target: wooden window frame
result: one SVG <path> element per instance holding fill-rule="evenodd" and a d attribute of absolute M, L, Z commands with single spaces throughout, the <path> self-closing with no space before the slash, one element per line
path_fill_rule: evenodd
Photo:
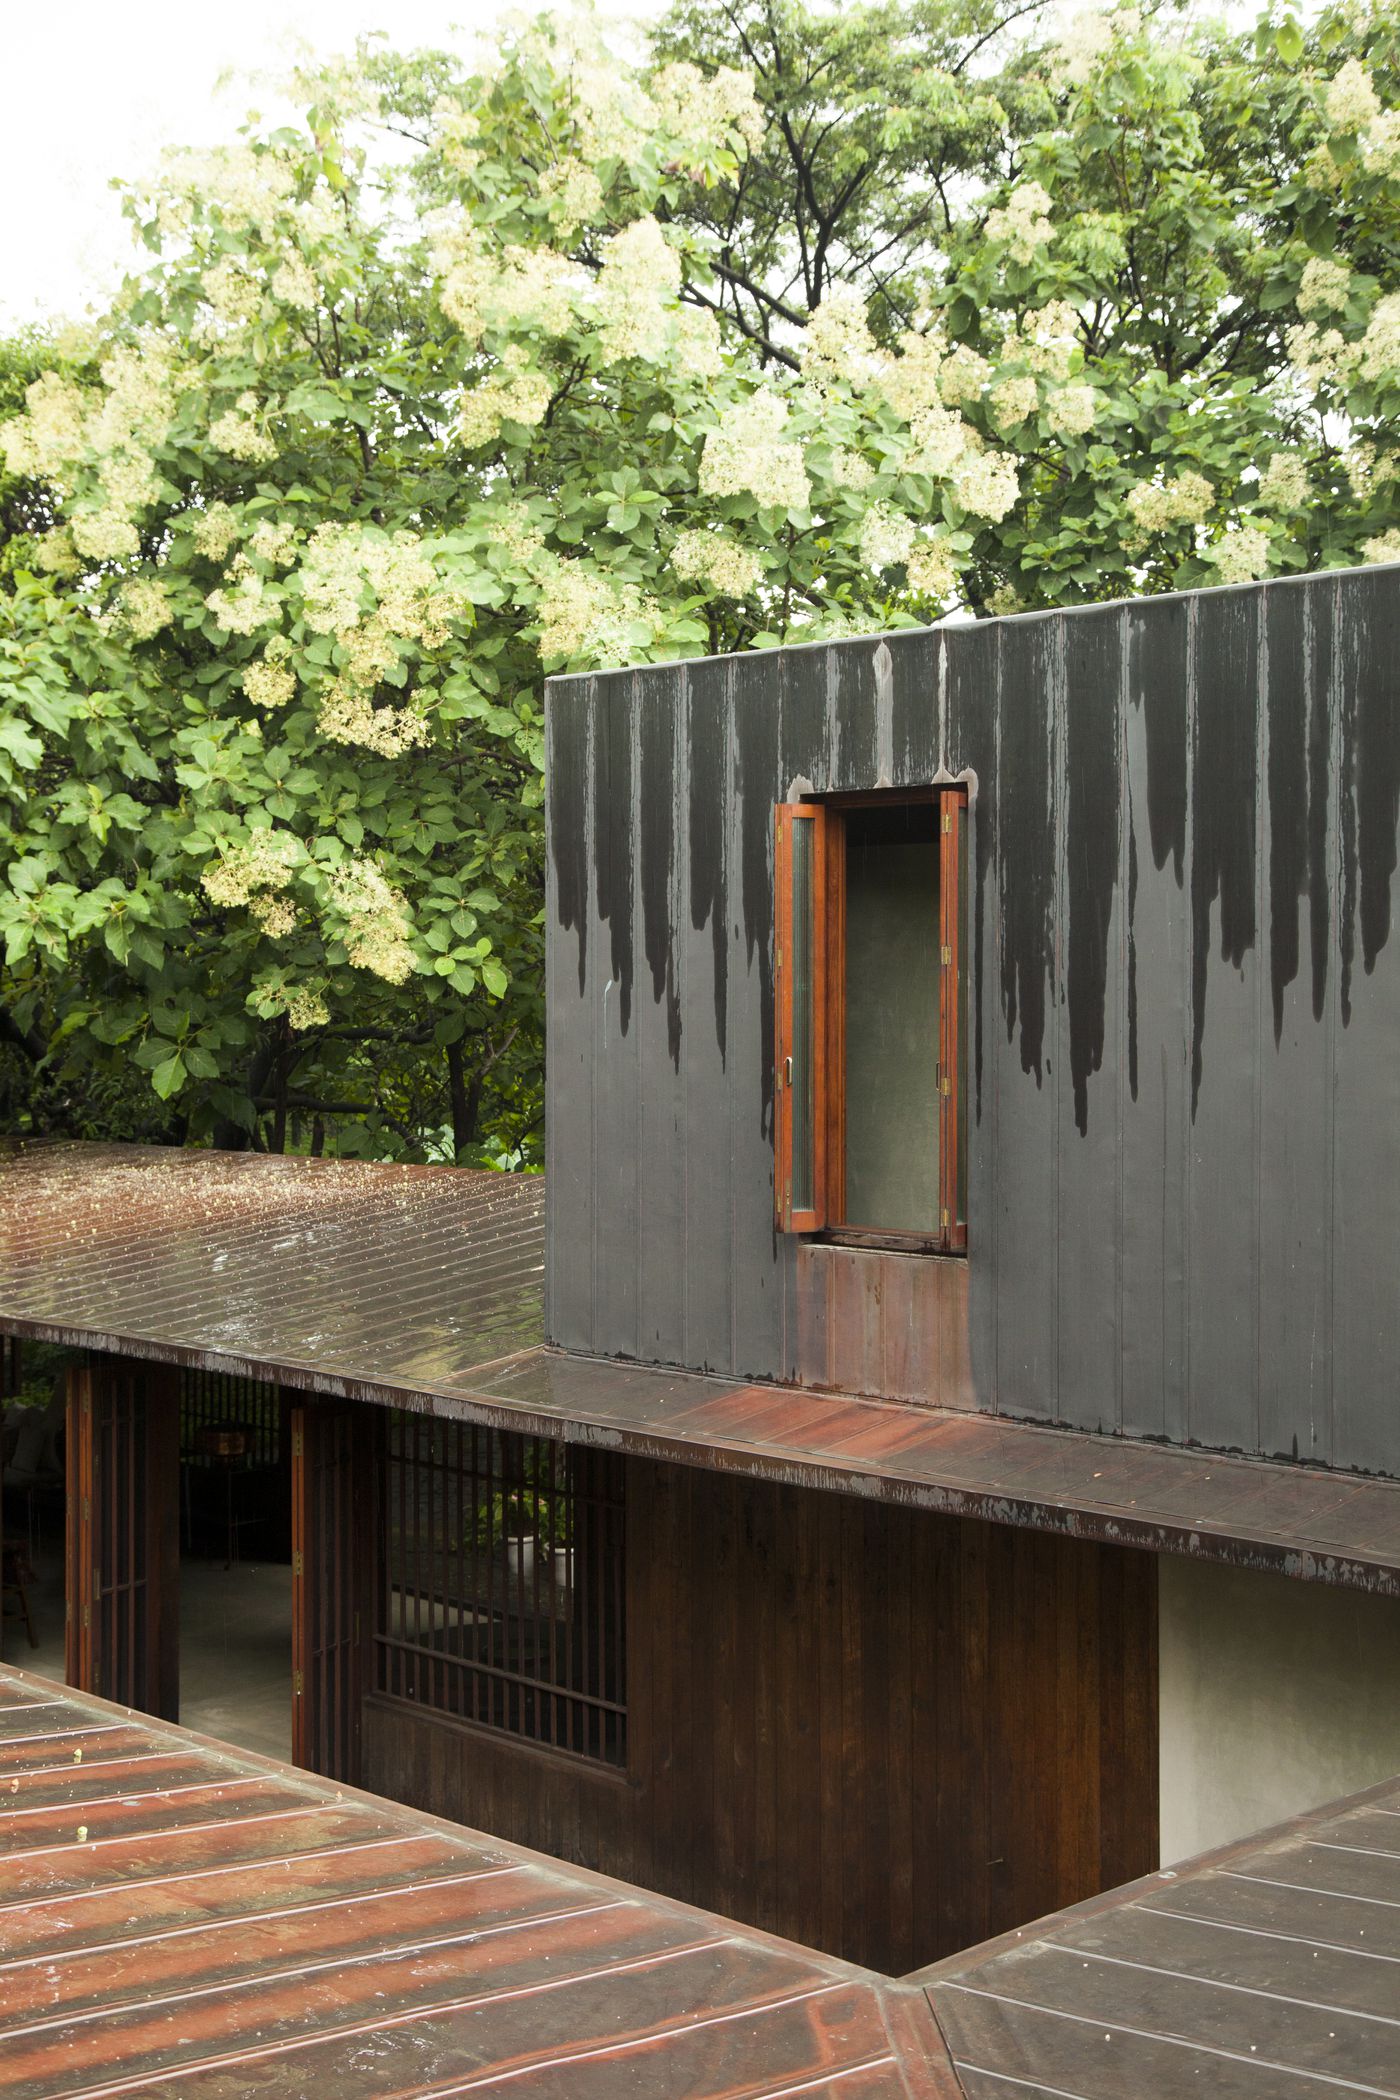
<path fill-rule="evenodd" d="M 969 803 L 966 786 L 956 785 L 808 798 L 775 806 L 775 1217 L 779 1231 L 895 1251 L 965 1254 L 967 1222 L 958 1215 L 960 1123 L 964 1111 L 961 1081 L 963 856 Z M 934 1231 L 916 1234 L 845 1223 L 845 1035 L 846 1031 L 845 820 L 848 811 L 928 802 L 937 810 L 939 861 L 939 992 L 937 1085 L 939 1122 L 939 1224 Z M 793 1207 L 793 825 L 812 825 L 813 1161 L 811 1206 Z"/>

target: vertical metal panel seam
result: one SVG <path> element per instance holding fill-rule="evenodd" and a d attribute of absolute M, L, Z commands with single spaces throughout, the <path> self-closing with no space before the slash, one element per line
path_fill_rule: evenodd
<path fill-rule="evenodd" d="M 1256 986 L 1251 1103 L 1253 1155 L 1253 1367 L 1252 1450 L 1259 1452 L 1262 1442 L 1264 1153 L 1262 1098 L 1266 1029 L 1265 1000 L 1269 992 L 1269 974 L 1263 963 L 1270 950 L 1269 875 L 1272 847 L 1270 803 L 1268 799 L 1270 642 L 1268 612 L 1271 589 L 1266 585 L 1254 598 L 1256 629 L 1255 862 Z"/>
<path fill-rule="evenodd" d="M 1328 1163 L 1326 1196 L 1327 1326 L 1325 1357 L 1327 1369 L 1327 1463 L 1335 1461 L 1338 1431 L 1334 1349 L 1336 1333 L 1336 1284 L 1335 1229 L 1337 1198 L 1337 1116 L 1340 1054 L 1339 1029 L 1341 990 L 1341 904 L 1344 878 L 1343 773 L 1342 639 L 1343 599 L 1341 579 L 1318 586 L 1329 590 L 1332 598 L 1326 690 L 1329 707 L 1329 819 L 1333 828 L 1333 855 L 1330 884 L 1329 929 L 1332 946 L 1328 976 L 1328 1058 L 1330 1074 L 1327 1135 Z"/>
<path fill-rule="evenodd" d="M 679 690 L 674 711 L 671 774 L 673 862 L 670 922 L 670 938 L 676 981 L 676 998 L 680 1015 L 679 1074 L 682 1221 L 681 1333 L 684 1358 L 689 1365 L 695 1358 L 691 1335 L 691 1164 L 690 1089 L 686 1083 L 686 1029 L 689 1018 L 688 943 L 681 935 L 689 923 L 691 883 L 689 803 L 695 787 L 690 775 L 690 677 L 685 665 L 678 667 Z"/>
<path fill-rule="evenodd" d="M 737 705 L 737 669 L 732 659 L 725 667 L 723 709 L 725 756 L 724 779 L 724 831 L 725 861 L 723 893 L 727 940 L 738 935 L 735 883 L 742 884 L 743 864 L 742 840 L 736 854 L 734 828 L 739 821 L 737 788 L 738 750 Z M 738 1362 L 738 1296 L 736 1271 L 738 1258 L 737 1181 L 738 1124 L 744 1104 L 731 1076 L 729 1085 L 728 1164 L 729 1247 L 727 1264 L 729 1328 L 729 1372 L 735 1372 Z M 732 1076 L 736 1069 L 734 1034 L 734 1003 L 727 1002 L 725 1072 Z"/>
<path fill-rule="evenodd" d="M 588 1078 L 589 1153 L 590 1182 L 588 1212 L 590 1291 L 587 1327 L 591 1346 L 596 1350 L 599 1344 L 599 1167 L 597 1078 L 601 1061 L 601 1039 L 608 980 L 604 980 L 600 988 L 589 987 L 588 1021 L 593 1047 Z M 598 680 L 590 675 L 587 684 L 587 712 L 585 742 L 586 807 L 583 816 L 586 844 L 586 887 L 581 909 L 587 913 L 596 910 L 597 889 L 596 866 L 600 846 L 593 817 L 597 807 L 598 723 Z M 601 920 L 593 946 L 595 982 L 602 976 L 603 959 Z"/>
<path fill-rule="evenodd" d="M 1126 1198 L 1126 1092 L 1128 1068 L 1127 951 L 1130 929 L 1129 851 L 1132 822 L 1129 801 L 1128 742 L 1128 708 L 1130 629 L 1128 608 L 1124 606 L 1118 616 L 1117 686 L 1119 828 L 1117 894 L 1120 901 L 1118 975 L 1117 1070 L 1115 1156 L 1116 1160 L 1115 1277 L 1115 1360 L 1114 1433 L 1123 1434 L 1125 1415 L 1125 1376 L 1124 1353 Z"/>
<path fill-rule="evenodd" d="M 1068 690 L 1066 619 L 1061 611 L 1053 617 L 1048 699 L 1052 720 L 1052 816 L 1055 862 L 1054 920 L 1048 962 L 1054 1017 L 1055 1063 L 1051 1109 L 1052 1149 L 1052 1214 L 1055 1220 L 1054 1275 L 1051 1315 L 1054 1330 L 1049 1355 L 1053 1381 L 1049 1420 L 1066 1420 L 1061 1372 L 1061 1339 L 1062 1253 L 1065 1223 L 1062 1217 L 1063 1072 L 1068 1059 L 1068 1015 L 1065 966 L 1068 900 Z"/>
<path fill-rule="evenodd" d="M 989 841 L 991 880 L 988 885 L 995 922 L 995 940 L 989 950 L 989 960 L 995 956 L 996 970 L 986 970 L 983 998 L 990 1011 L 983 1017 L 989 1049 L 987 1087 L 992 1143 L 992 1167 L 989 1179 L 993 1193 L 991 1228 L 992 1250 L 992 1377 L 991 1412 L 1000 1412 L 1002 1385 L 1000 1344 L 1001 1340 L 1000 1275 L 1001 1166 L 999 1148 L 1000 1059 L 1007 1053 L 1002 1037 L 999 995 L 1005 929 L 1001 901 L 999 835 Z M 995 793 L 999 811 L 1003 778 L 1003 719 L 1005 683 L 1003 673 L 1004 626 L 998 623 L 995 632 L 993 718 Z"/>
<path fill-rule="evenodd" d="M 1181 1419 L 1175 1427 L 1176 1436 L 1189 1442 L 1193 1417 L 1193 1374 L 1191 1344 L 1191 1316 L 1193 1264 L 1190 1230 L 1194 1176 L 1193 1109 L 1189 1079 L 1193 1022 L 1189 997 L 1184 1003 L 1182 1055 L 1187 1076 L 1182 1105 L 1182 1141 L 1184 1149 L 1182 1183 L 1183 1236 L 1181 1298 Z M 1197 662 L 1198 636 L 1198 599 L 1188 599 L 1185 660 L 1186 682 L 1186 771 L 1185 848 L 1183 856 L 1183 896 L 1188 899 L 1194 894 L 1196 770 L 1198 695 Z M 1194 913 L 1185 911 L 1188 988 L 1194 971 Z"/>
<path fill-rule="evenodd" d="M 635 670 L 628 682 L 627 706 L 630 717 L 629 750 L 629 818 L 631 833 L 630 874 L 633 892 L 630 930 L 632 945 L 631 969 L 633 986 L 641 985 L 645 955 L 645 909 L 641 803 L 641 774 L 643 675 Z M 634 1360 L 642 1356 L 642 1272 L 641 1251 L 643 1232 L 643 1078 L 641 1055 L 640 997 L 629 1030 L 636 1073 L 633 1089 L 633 1202 L 634 1238 L 629 1257 L 633 1268 L 632 1317 L 633 1325 L 631 1354 Z"/>
<path fill-rule="evenodd" d="M 556 1186 L 554 1136 L 558 1120 L 549 1111 L 548 1091 L 550 1082 L 550 1015 L 556 1005 L 551 996 L 551 981 L 555 974 L 552 963 L 557 937 L 557 884 L 555 879 L 551 843 L 547 836 L 544 858 L 545 914 L 545 950 L 544 963 L 545 985 L 545 1081 L 546 1089 L 544 1142 L 546 1186 Z M 552 746 L 555 716 L 546 680 L 544 736 L 546 828 L 548 832 L 549 782 L 553 774 Z M 546 1232 L 544 1255 L 544 1306 L 546 1335 L 553 1333 L 553 1233 Z"/>

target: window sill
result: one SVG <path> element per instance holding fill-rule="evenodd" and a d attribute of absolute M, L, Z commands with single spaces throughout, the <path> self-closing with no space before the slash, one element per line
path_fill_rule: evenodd
<path fill-rule="evenodd" d="M 812 1236 L 815 1243 L 902 1253 L 950 1256 L 963 1260 L 967 1254 L 965 1228 L 959 1228 L 961 1243 L 942 1233 L 918 1234 L 874 1228 L 832 1227 Z"/>

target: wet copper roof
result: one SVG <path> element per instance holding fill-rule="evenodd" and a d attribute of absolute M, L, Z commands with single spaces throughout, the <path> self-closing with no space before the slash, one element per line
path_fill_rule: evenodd
<path fill-rule="evenodd" d="M 464 2094 L 520 2095 L 525 2100 L 701 2100 L 824 2095 L 833 2100 L 896 2100 L 957 2089 L 936 2068 L 937 2034 L 918 1994 L 818 1954 L 16 1672 L 0 1667 L 0 2094 L 7 2100 L 112 2100 L 125 2093 L 216 2100 L 255 2091 L 282 2100 L 442 2100 Z"/>
<path fill-rule="evenodd" d="M 1400 1593 L 1400 1483 L 1309 1467 L 1188 1451 L 865 1397 L 722 1381 L 658 1368 L 570 1357 L 542 1346 L 543 1182 L 536 1177 L 119 1146 L 10 1146 L 0 1148 L 0 1330 L 248 1373 L 315 1390 L 454 1413 L 510 1427 L 954 1512 Z"/>
<path fill-rule="evenodd" d="M 1058 2094 L 1069 2100 L 1198 2094 L 1217 2100 L 1269 2100 L 1309 2092 L 1400 2096 L 1400 1784 L 1400 1779 L 1118 1890 L 940 1964 L 921 1977 L 969 2100 L 1009 2100 L 1014 2094 Z"/>

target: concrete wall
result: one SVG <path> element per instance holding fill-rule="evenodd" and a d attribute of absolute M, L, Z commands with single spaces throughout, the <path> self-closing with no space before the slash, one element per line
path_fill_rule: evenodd
<path fill-rule="evenodd" d="M 1162 1555 L 1159 1586 L 1161 1859 L 1164 1866 L 1400 1773 L 1400 1600 Z"/>

